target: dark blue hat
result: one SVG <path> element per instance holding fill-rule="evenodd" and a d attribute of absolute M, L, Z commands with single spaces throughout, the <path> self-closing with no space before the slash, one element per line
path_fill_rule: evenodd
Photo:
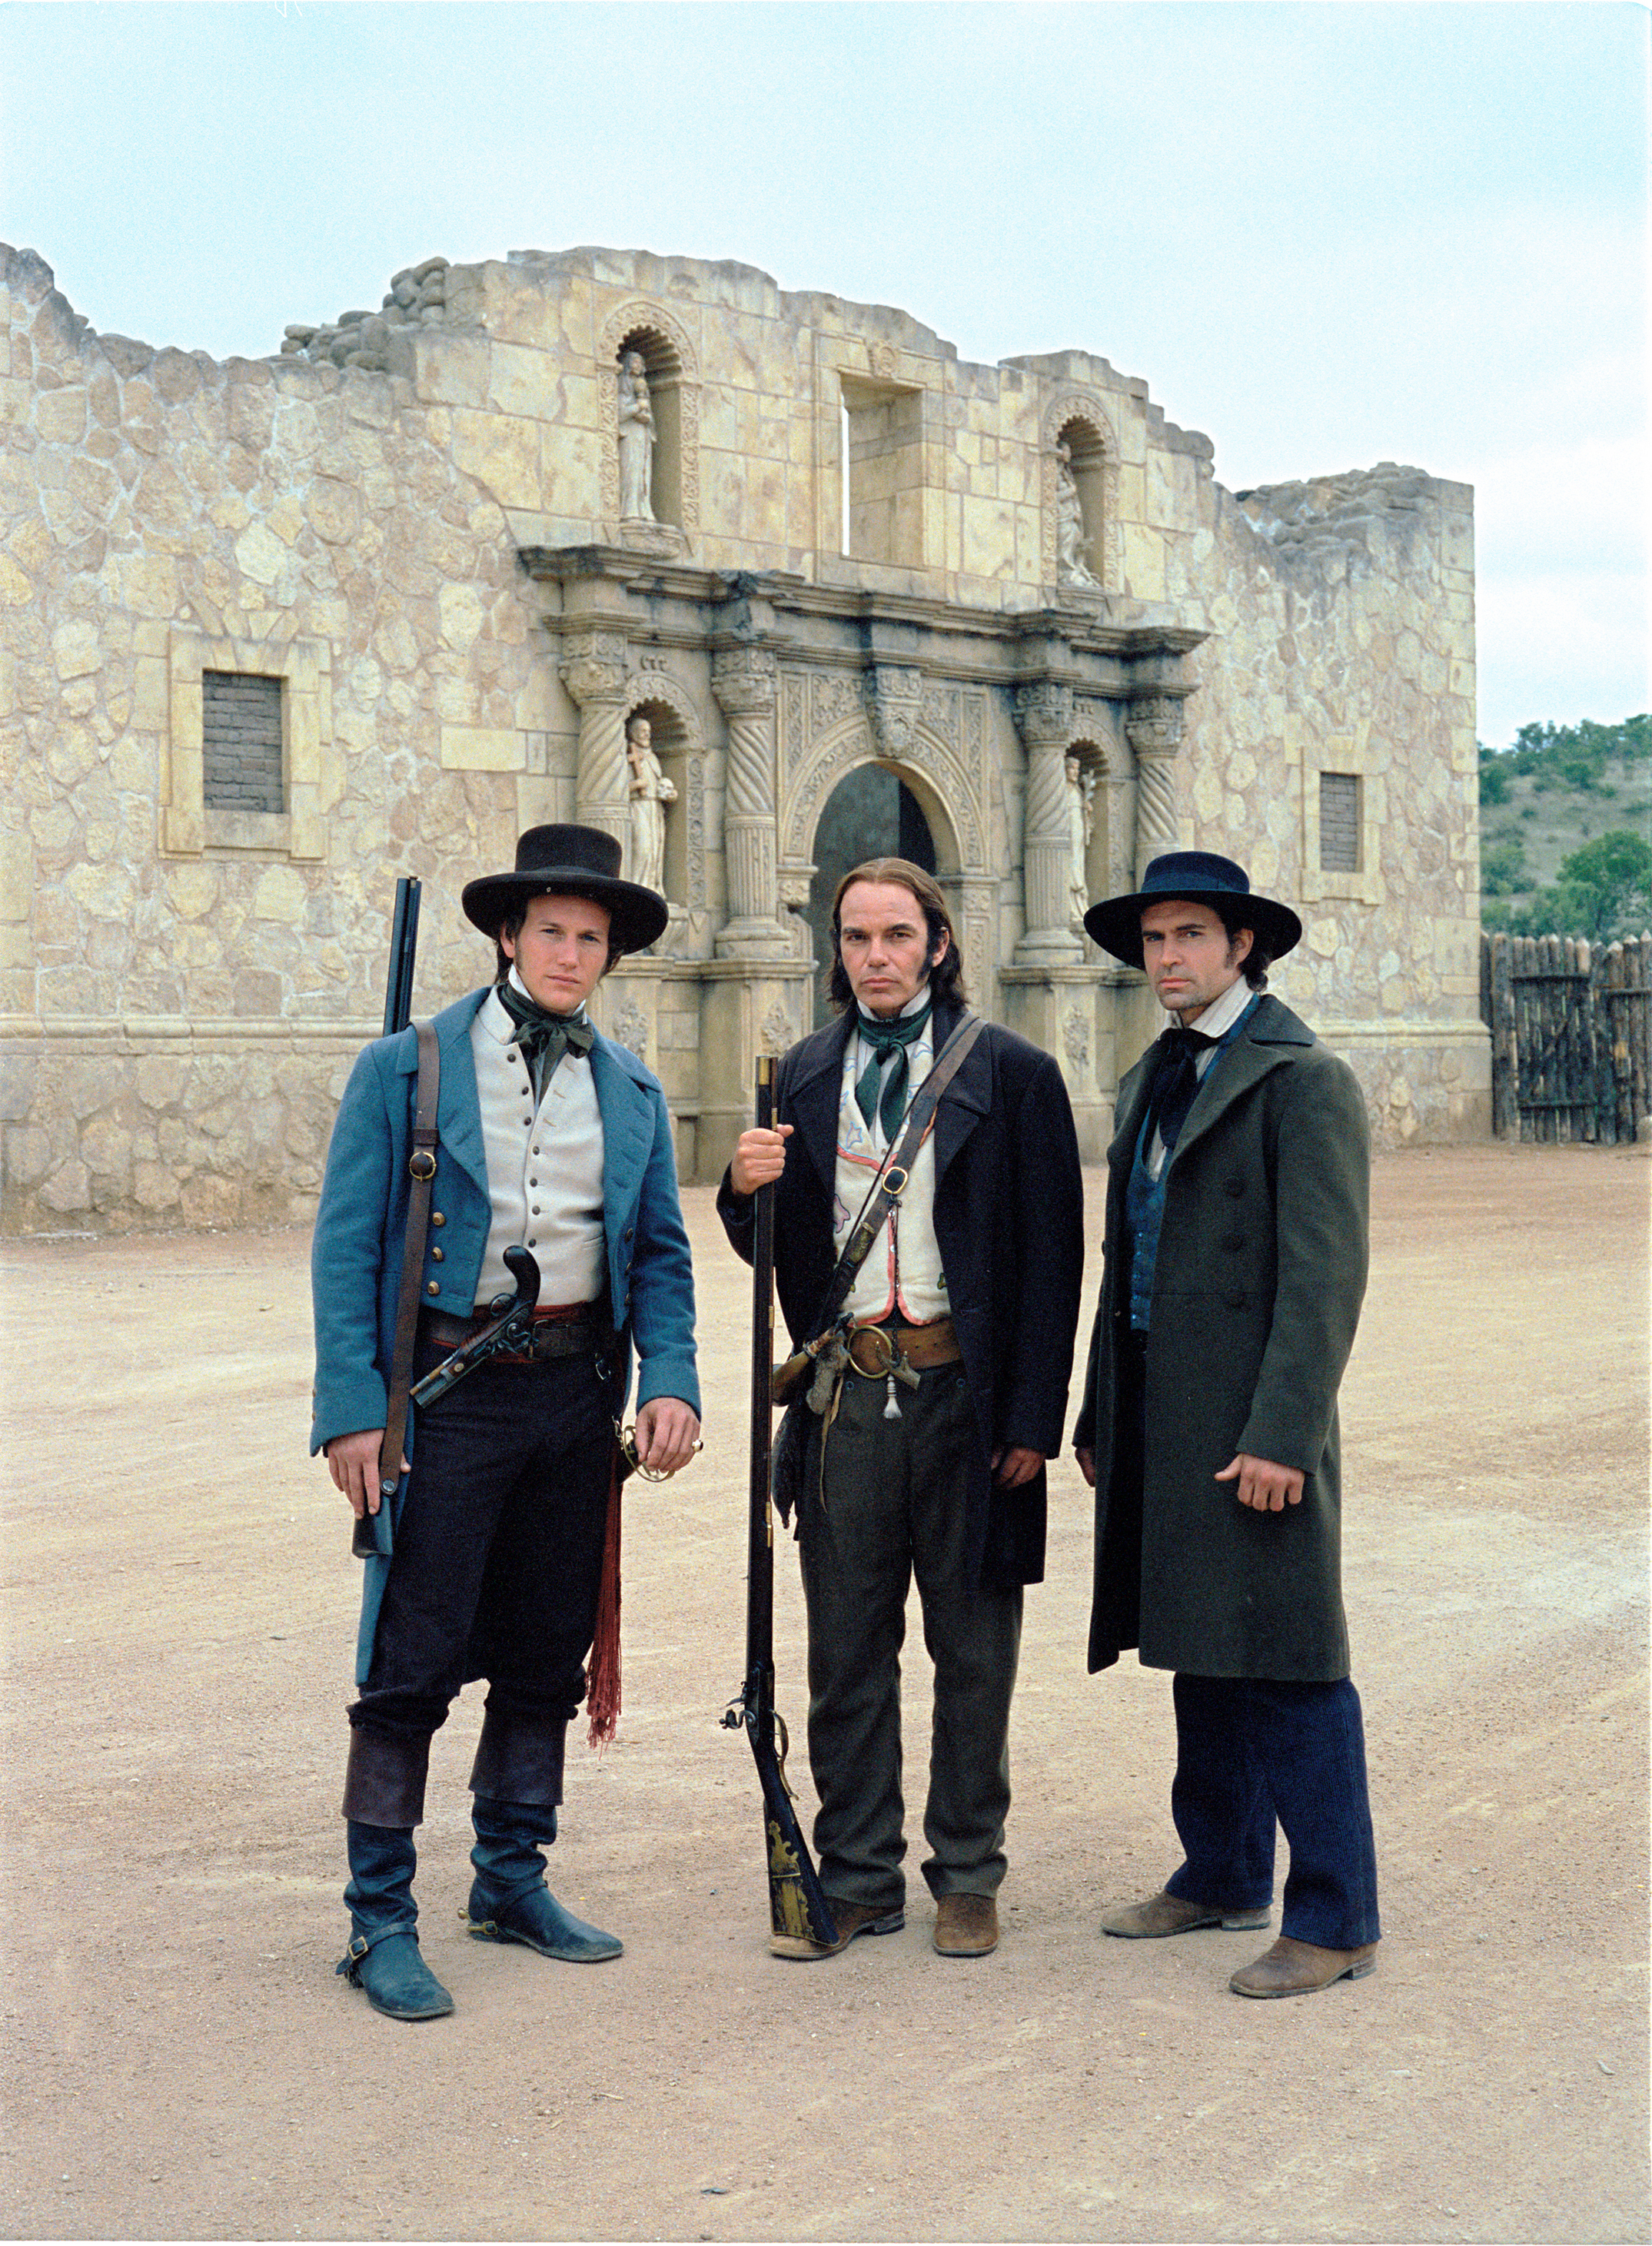
<path fill-rule="evenodd" d="M 1302 937 L 1300 917 L 1286 905 L 1252 893 L 1247 873 L 1234 861 L 1214 853 L 1178 850 L 1160 855 L 1148 863 L 1139 892 L 1097 902 L 1084 915 L 1085 930 L 1099 946 L 1133 968 L 1144 966 L 1140 918 L 1146 907 L 1177 899 L 1200 904 L 1220 912 L 1242 906 L 1241 925 L 1253 929 L 1259 945 L 1275 960 L 1291 950 Z"/>

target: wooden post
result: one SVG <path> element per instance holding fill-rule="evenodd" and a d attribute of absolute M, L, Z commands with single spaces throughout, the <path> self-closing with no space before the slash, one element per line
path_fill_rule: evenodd
<path fill-rule="evenodd" d="M 1630 1045 L 1634 1068 L 1632 1090 L 1634 1135 L 1638 1135 L 1642 1119 L 1652 1113 L 1652 935 L 1644 932 L 1635 945 L 1626 947 L 1626 965 L 1633 969 L 1627 979 L 1634 988 L 1629 1002 L 1631 1029 Z"/>
<path fill-rule="evenodd" d="M 1617 1107 L 1612 1053 L 1613 1026 L 1610 987 L 1612 953 L 1608 947 L 1596 944 L 1593 949 L 1588 990 L 1590 1026 L 1593 1053 L 1593 1079 L 1596 1141 L 1602 1145 L 1615 1144 L 1618 1139 Z"/>
<path fill-rule="evenodd" d="M 1518 1062 L 1511 970 L 1512 938 L 1501 933 L 1490 940 L 1492 997 L 1492 1105 L 1494 1134 L 1501 1140 L 1519 1137 L 1518 1099 Z"/>
<path fill-rule="evenodd" d="M 1589 943 L 1585 936 L 1574 936 L 1567 945 L 1567 961 L 1572 978 L 1563 993 L 1567 1007 L 1567 1093 L 1571 1104 L 1571 1139 L 1580 1146 L 1593 1146 L 1596 1139 L 1596 1116 L 1594 1113 L 1594 1015 L 1589 1005 Z"/>

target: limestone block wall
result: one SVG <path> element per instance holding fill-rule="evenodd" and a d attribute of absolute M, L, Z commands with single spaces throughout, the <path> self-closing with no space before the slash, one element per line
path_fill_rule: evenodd
<path fill-rule="evenodd" d="M 716 618 L 747 581 L 793 588 L 804 649 L 877 619 L 874 698 L 841 661 L 825 686 L 849 697 L 840 759 L 891 763 L 906 720 L 981 703 L 984 772 L 935 812 L 990 827 L 964 902 L 981 1000 L 1000 1012 L 1026 915 L 1023 645 L 1071 674 L 1073 718 L 1101 778 L 1095 880 L 1125 876 L 1144 834 L 1230 849 L 1303 907 L 1309 936 L 1277 983 L 1356 1062 L 1385 1137 L 1442 1136 L 1485 1127 L 1485 1039 L 1477 1020 L 1472 512 L 1467 491 L 1398 468 L 1234 496 L 1215 484 L 1208 440 L 1166 424 L 1142 384 L 1077 351 L 976 366 L 905 312 L 779 289 L 753 268 L 591 249 L 405 269 L 379 310 L 289 331 L 275 357 L 225 361 L 92 331 L 32 251 L 0 252 L 0 1228 L 44 1229 L 291 1220 L 312 1207 L 333 1108 L 353 1053 L 378 1028 L 390 900 L 399 872 L 425 881 L 417 1003 L 429 1011 L 480 980 L 491 955 L 459 912 L 463 881 L 510 860 L 521 826 L 574 814 L 591 695 L 647 711 L 679 789 L 666 854 L 675 917 L 665 956 L 617 976 L 603 1005 L 667 1084 L 692 1168 L 714 1043 L 806 1018 L 806 965 L 713 956 L 731 907 L 724 832 L 732 699 Z M 1023 996 L 1098 1115 L 1148 1028 L 1135 994 L 1076 948 L 1045 997 Z M 282 809 L 214 804 L 205 780 L 201 676 L 214 669 L 281 680 Z M 1164 633 L 1197 672 L 1180 748 L 1138 771 L 1141 682 L 1114 649 Z M 615 415 L 619 355 L 642 351 L 659 431 L 655 521 L 622 520 Z M 1319 867 L 1317 789 L 1326 772 L 1359 786 L 1358 863 L 1337 875 Z M 1089 588 L 1057 582 L 1057 444 L 1078 480 Z M 617 555 L 658 579 L 569 578 L 521 557 L 574 548 Z M 805 886 L 812 828 L 774 841 Z M 744 1099 L 732 1048 L 715 1064 Z"/>
<path fill-rule="evenodd" d="M 350 1058 L 378 1025 L 388 911 L 397 873 L 415 868 L 432 882 L 418 979 L 422 1005 L 470 987 L 489 956 L 454 909 L 458 889 L 480 863 L 509 863 L 519 815 L 515 777 L 545 740 L 546 670 L 530 659 L 531 610 L 497 503 L 453 464 L 447 430 L 398 377 L 295 362 L 228 362 L 91 333 L 29 252 L 0 262 L 0 399 L 5 416 L 0 538 L 0 1001 L 6 1225 L 14 1228 L 287 1219 L 312 1207 L 332 1110 Z M 203 809 L 200 759 L 200 671 L 218 663 L 289 677 L 290 814 L 276 821 Z M 504 738 L 504 769 L 470 770 L 477 745 Z"/>
<path fill-rule="evenodd" d="M 1167 583 L 1200 589 L 1214 636 L 1201 651 L 1201 687 L 1192 704 L 1180 801 L 1184 840 L 1241 857 L 1258 884 L 1299 904 L 1305 941 L 1275 970 L 1272 985 L 1350 1060 L 1364 1085 L 1378 1136 L 1395 1143 L 1489 1130 L 1489 1053 L 1479 1016 L 1478 796 L 1472 630 L 1472 517 L 1470 489 L 1386 463 L 1371 472 L 1234 495 L 1210 486 L 1207 527 L 1166 534 Z M 1320 863 L 1319 776 L 1326 771 L 1356 779 L 1360 831 L 1355 868 L 1326 872 Z"/>
<path fill-rule="evenodd" d="M 617 354 L 630 343 L 643 346 L 664 449 L 677 456 L 656 504 L 681 537 L 650 546 L 639 525 L 630 532 L 649 551 L 687 553 L 710 568 L 789 570 L 817 582 L 865 582 L 979 605 L 1023 604 L 1055 579 L 1051 445 L 1063 425 L 1084 415 L 1108 521 L 1097 531 L 1098 574 L 1108 590 L 1150 600 L 1165 597 L 1157 528 L 1193 487 L 1191 464 L 1211 458 L 1208 439 L 1167 425 L 1140 379 L 1119 376 L 1105 358 L 1076 351 L 976 366 L 905 311 L 780 289 L 769 276 L 743 264 L 584 248 L 451 268 L 434 259 L 398 276 L 379 314 L 350 311 L 322 328 L 289 325 L 282 349 L 292 360 L 401 376 L 425 404 L 447 409 L 454 461 L 493 493 L 522 546 L 581 545 L 621 533 L 615 404 Z M 850 554 L 844 554 L 843 436 L 853 457 Z"/>

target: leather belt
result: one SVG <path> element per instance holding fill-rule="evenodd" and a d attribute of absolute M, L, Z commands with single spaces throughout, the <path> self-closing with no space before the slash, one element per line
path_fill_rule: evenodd
<path fill-rule="evenodd" d="M 578 1355 L 593 1345 L 595 1332 L 597 1304 L 588 1302 L 562 1305 L 540 1305 L 534 1310 L 529 1347 L 522 1351 L 500 1354 L 488 1361 L 497 1365 L 522 1365 Z M 492 1312 L 485 1310 L 466 1319 L 456 1318 L 428 1309 L 420 1315 L 419 1338 L 449 1351 L 461 1347 L 491 1321 Z"/>
<path fill-rule="evenodd" d="M 855 1371 L 868 1378 L 886 1377 L 898 1361 L 919 1371 L 960 1361 L 962 1355 L 953 1321 L 948 1316 L 915 1327 L 879 1324 L 855 1327 L 848 1343 L 848 1359 Z"/>

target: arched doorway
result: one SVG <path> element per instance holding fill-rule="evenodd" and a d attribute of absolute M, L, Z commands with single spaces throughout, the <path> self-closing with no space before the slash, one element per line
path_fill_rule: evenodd
<path fill-rule="evenodd" d="M 813 1025 L 820 1026 L 832 1012 L 825 994 L 826 971 L 831 957 L 830 921 L 833 901 L 840 881 L 855 866 L 873 857 L 901 855 L 934 875 L 938 868 L 933 831 L 917 799 L 892 769 L 870 762 L 849 772 L 833 791 L 821 810 L 811 853 L 815 865 L 806 915 L 818 972 L 814 990 Z"/>

